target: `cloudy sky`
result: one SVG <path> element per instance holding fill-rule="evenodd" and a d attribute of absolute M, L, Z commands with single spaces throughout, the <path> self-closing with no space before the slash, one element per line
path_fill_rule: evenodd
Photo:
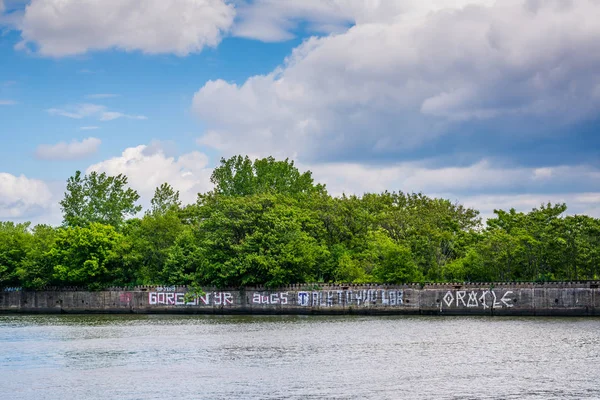
<path fill-rule="evenodd" d="M 293 158 L 301 169 L 307 169 L 334 194 L 389 190 L 420 191 L 475 207 L 488 217 L 494 208 L 527 210 L 544 202 L 567 202 L 570 213 L 600 214 L 600 0 L 41 0 L 0 0 L 0 220 L 61 223 L 58 201 L 62 198 L 66 179 L 77 170 L 126 174 L 147 205 L 156 186 L 167 181 L 180 191 L 183 201 L 194 202 L 196 193 L 210 189 L 209 175 L 220 157 L 242 154 Z"/>

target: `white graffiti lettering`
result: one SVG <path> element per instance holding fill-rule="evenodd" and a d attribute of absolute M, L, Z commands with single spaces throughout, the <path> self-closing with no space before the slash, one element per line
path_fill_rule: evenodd
<path fill-rule="evenodd" d="M 256 293 L 253 294 L 252 303 L 255 304 L 269 304 L 273 305 L 280 304 L 288 304 L 288 292 L 281 292 L 277 293 L 272 293 L 268 294 Z"/>
<path fill-rule="evenodd" d="M 442 298 L 442 302 L 440 302 L 440 310 L 443 303 L 447 308 L 455 307 L 459 308 L 464 307 L 470 308 L 477 307 L 482 307 L 483 309 L 494 308 L 501 308 L 505 307 L 509 308 L 514 306 L 512 298 L 509 296 L 514 293 L 511 291 L 506 291 L 498 300 L 498 296 L 494 290 L 476 290 L 468 291 L 461 290 L 453 292 L 449 290 Z"/>
<path fill-rule="evenodd" d="M 510 302 L 513 300 L 509 298 L 506 298 L 508 295 L 513 293 L 512 291 L 508 291 L 502 296 L 501 301 L 506 307 L 510 307 L 509 308 L 514 306 L 514 304 L 510 304 Z"/>
<path fill-rule="evenodd" d="M 376 305 L 393 306 L 403 305 L 403 290 L 385 290 L 369 289 L 356 291 L 349 290 L 327 291 L 314 291 L 310 292 L 302 291 L 298 292 L 297 297 L 297 305 L 305 307 L 332 307 L 336 305 L 349 306 L 355 305 L 360 306 Z"/>
<path fill-rule="evenodd" d="M 186 299 L 186 293 L 178 292 L 148 292 L 148 303 L 151 305 L 162 305 L 185 306 L 208 306 L 212 305 L 217 306 L 233 305 L 233 295 L 228 292 L 218 292 L 206 293 L 202 295 L 197 295 L 190 298 Z"/>
<path fill-rule="evenodd" d="M 158 286 L 157 288 L 156 286 L 156 291 L 159 292 L 174 292 L 176 291 L 176 287 L 174 286 Z"/>

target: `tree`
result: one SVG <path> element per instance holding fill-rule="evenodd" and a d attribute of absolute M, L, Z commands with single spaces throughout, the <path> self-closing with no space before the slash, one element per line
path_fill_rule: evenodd
<path fill-rule="evenodd" d="M 396 243 L 381 230 L 370 233 L 371 242 L 369 248 L 370 261 L 372 264 L 372 274 L 378 282 L 395 284 L 420 281 L 424 279 L 413 259 L 410 249 Z"/>
<path fill-rule="evenodd" d="M 15 286 L 19 286 L 20 282 L 18 278 L 17 271 L 26 256 L 31 243 L 31 235 L 29 231 L 29 223 L 20 224 L 16 224 L 12 222 L 0 222 L 0 287 Z"/>
<path fill-rule="evenodd" d="M 331 197 L 323 185 L 315 184 L 310 171 L 300 172 L 290 160 L 278 161 L 271 157 L 253 160 L 248 157 L 236 156 L 222 161 L 211 176 L 215 189 L 198 195 L 197 203 L 182 206 L 178 192 L 166 182 L 156 188 L 150 209 L 140 218 L 130 217 L 140 211 L 139 195 L 127 186 L 125 175 L 110 176 L 93 172 L 86 176 L 78 171 L 68 181 L 64 199 L 60 202 L 64 215 L 64 225 L 57 229 L 41 224 L 31 229 L 29 224 L 0 223 L 0 285 L 39 289 L 46 285 L 88 285 L 99 287 L 110 285 L 175 284 L 227 286 L 266 285 L 273 287 L 290 283 L 326 282 L 385 283 L 458 281 L 557 280 L 600 279 L 600 219 L 582 215 L 565 216 L 566 204 L 544 204 L 527 212 L 496 210 L 483 229 L 478 211 L 441 198 L 432 198 L 419 193 L 387 192 Z"/>
<path fill-rule="evenodd" d="M 36 225 L 33 229 L 29 245 L 25 256 L 16 270 L 16 274 L 23 287 L 33 289 L 39 289 L 51 283 L 53 272 L 53 264 L 50 255 L 50 251 L 54 248 L 56 239 L 56 229 L 47 225 Z"/>
<path fill-rule="evenodd" d="M 116 283 L 121 275 L 121 257 L 119 244 L 123 242 L 123 235 L 117 232 L 114 227 L 94 222 L 85 227 L 66 227 L 58 229 L 55 245 L 50 252 L 54 268 L 54 279 L 58 282 L 65 285 L 77 285 L 97 287 L 104 285 Z"/>
<path fill-rule="evenodd" d="M 169 210 L 178 210 L 181 206 L 181 202 L 179 198 L 179 191 L 175 191 L 168 183 L 163 183 L 160 187 L 156 188 L 154 195 L 151 201 L 151 208 L 149 211 L 150 214 L 157 215 L 162 215 L 166 214 Z"/>
<path fill-rule="evenodd" d="M 88 175 L 83 175 L 78 170 L 75 175 L 67 179 L 67 190 L 63 199 L 60 203 L 63 214 L 63 226 L 84 227 L 92 223 L 98 223 L 112 226 L 116 228 L 120 227 L 127 216 L 134 215 L 141 210 L 141 206 L 135 204 L 140 197 L 136 191 L 127 187 L 127 177 L 122 174 L 115 176 L 109 176 L 103 173 L 92 172 Z"/>
<path fill-rule="evenodd" d="M 273 286 L 318 280 L 319 276 L 318 268 L 327 257 L 327 248 L 312 235 L 312 226 L 319 223 L 315 213 L 301 207 L 301 202 L 289 196 L 266 194 L 260 194 L 252 196 L 237 197 L 233 196 L 209 196 L 203 200 L 200 222 L 197 228 L 198 246 L 203 251 L 201 275 L 205 284 L 213 284 L 217 286 L 240 286 L 258 284 Z"/>
<path fill-rule="evenodd" d="M 392 239 L 410 250 L 414 260 L 425 277 L 430 280 L 437 281 L 442 279 L 443 269 L 446 264 L 465 254 L 470 236 L 480 228 L 479 212 L 451 202 L 445 199 L 431 198 L 420 193 L 416 194 L 392 193 L 384 192 L 378 200 L 371 195 L 363 197 L 369 202 L 369 209 L 377 212 L 378 225 L 387 231 Z"/>
<path fill-rule="evenodd" d="M 129 254 L 126 256 L 137 264 L 137 283 L 144 284 L 164 284 L 169 282 L 164 281 L 163 272 L 164 268 L 172 248 L 185 226 L 182 222 L 176 209 L 168 209 L 164 214 L 157 211 L 153 213 L 148 213 L 140 220 L 136 220 L 135 224 L 129 224 L 125 230 L 126 238 L 130 245 Z"/>
<path fill-rule="evenodd" d="M 206 261 L 205 252 L 199 247 L 197 238 L 193 231 L 190 227 L 186 227 L 179 235 L 172 246 L 168 248 L 167 256 L 160 274 L 161 282 L 171 285 L 193 285 L 200 282 L 209 282 L 206 278 L 205 271 Z"/>
<path fill-rule="evenodd" d="M 215 185 L 214 194 L 229 196 L 244 196 L 265 193 L 273 193 L 293 195 L 318 191 L 324 191 L 324 185 L 315 185 L 310 171 L 302 173 L 294 166 L 294 162 L 287 159 L 283 161 L 277 161 L 272 157 L 258 159 L 252 162 L 248 156 L 244 157 L 238 155 L 227 159 L 222 158 L 219 167 L 215 168 L 211 177 L 211 182 Z"/>

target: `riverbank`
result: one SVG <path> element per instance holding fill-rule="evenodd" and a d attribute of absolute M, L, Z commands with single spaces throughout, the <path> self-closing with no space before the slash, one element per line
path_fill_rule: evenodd
<path fill-rule="evenodd" d="M 200 293 L 192 293 L 185 287 L 142 286 L 133 288 L 113 288 L 103 291 L 87 291 L 72 289 L 29 291 L 13 288 L 0 292 L 0 313 L 121 313 L 224 314 L 313 314 L 420 315 L 514 315 L 537 316 L 600 316 L 600 282 L 554 282 L 550 283 L 476 283 L 389 285 L 292 285 L 272 290 L 261 287 L 238 289 L 205 289 Z"/>

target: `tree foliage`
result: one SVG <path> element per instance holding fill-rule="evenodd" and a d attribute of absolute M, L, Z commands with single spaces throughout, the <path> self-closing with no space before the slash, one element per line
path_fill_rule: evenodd
<path fill-rule="evenodd" d="M 63 199 L 60 203 L 63 214 L 63 225 L 73 227 L 85 227 L 92 223 L 98 223 L 116 227 L 120 227 L 126 217 L 134 215 L 141 210 L 141 206 L 135 204 L 141 196 L 134 190 L 127 187 L 127 179 L 126 175 L 109 176 L 105 173 L 92 172 L 88 175 L 83 175 L 78 170 L 67 182 L 67 190 Z"/>
<path fill-rule="evenodd" d="M 288 284 L 314 282 L 395 283 L 433 281 L 526 281 L 600 279 L 600 220 L 586 215 L 566 215 L 566 204 L 544 204 L 527 212 L 495 210 L 495 215 L 482 224 L 478 211 L 444 199 L 432 198 L 420 193 L 387 192 L 335 197 L 329 195 L 323 185 L 315 184 L 310 172 L 300 172 L 290 160 L 278 161 L 270 157 L 253 161 L 246 157 L 236 156 L 221 162 L 212 175 L 214 190 L 199 194 L 196 203 L 183 206 L 175 189 L 166 182 L 157 188 L 146 213 L 139 217 L 138 194 L 127 186 L 127 178 L 122 175 L 113 177 L 93 172 L 86 176 L 78 172 L 68 180 L 65 197 L 61 202 L 65 223 L 60 227 L 0 222 L 0 286 L 19 286 L 36 289 L 49 285 L 74 285 L 100 288 L 104 286 L 150 284 L 225 286 L 266 285 L 272 287 Z"/>
<path fill-rule="evenodd" d="M 324 190 L 324 185 L 315 185 L 310 170 L 301 174 L 295 166 L 294 162 L 287 159 L 283 161 L 277 161 L 272 157 L 251 161 L 249 157 L 236 156 L 228 159 L 222 158 L 219 166 L 212 172 L 211 181 L 215 186 L 214 193 L 226 196 L 245 196 L 266 193 L 276 193 L 290 195 L 306 194 L 319 190 Z"/>
<path fill-rule="evenodd" d="M 168 212 L 172 210 L 178 210 L 181 206 L 181 202 L 179 198 L 179 191 L 175 191 L 168 183 L 163 183 L 160 187 L 156 188 L 154 195 L 151 201 L 151 207 L 149 212 L 154 215 L 164 215 Z"/>

